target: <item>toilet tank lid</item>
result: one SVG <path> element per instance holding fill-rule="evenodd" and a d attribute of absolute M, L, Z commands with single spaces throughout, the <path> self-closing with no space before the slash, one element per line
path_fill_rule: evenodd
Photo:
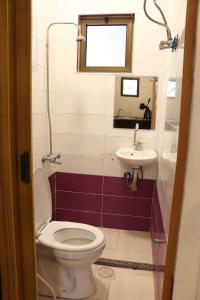
<path fill-rule="evenodd" d="M 52 202 L 50 186 L 48 178 L 46 172 L 41 168 L 36 168 L 33 173 L 33 182 L 34 200 L 35 220 L 35 233 L 38 233 L 42 228 L 42 227 L 52 219 Z"/>

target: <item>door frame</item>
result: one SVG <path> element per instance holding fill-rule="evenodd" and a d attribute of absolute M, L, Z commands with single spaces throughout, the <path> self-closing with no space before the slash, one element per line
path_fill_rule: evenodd
<path fill-rule="evenodd" d="M 37 299 L 36 290 L 35 246 L 34 237 L 34 220 L 33 211 L 31 154 L 32 149 L 31 140 L 31 73 L 32 69 L 31 56 L 31 0 L 5 0 L 0 2 L 0 142 L 0 151 L 1 155 L 0 168 L 0 240 L 1 238 L 0 251 L 1 281 L 2 285 L 2 296 L 4 300 L 8 300 L 12 299 L 19 300 L 33 300 Z M 27 175 L 30 175 L 30 182 L 22 182 L 21 175 L 20 157 L 24 152 L 29 153 L 29 159 L 27 162 Z"/>
<path fill-rule="evenodd" d="M 194 66 L 195 60 L 196 38 L 196 34 L 198 5 L 199 1 L 197 0 L 187 0 L 187 9 L 185 31 L 185 44 L 184 53 L 183 70 L 182 85 L 181 106 L 178 147 L 177 156 L 177 161 L 173 195 L 168 242 L 166 260 L 162 296 L 162 300 L 171 300 L 173 296 L 174 275 L 178 243 L 178 239 L 180 224 L 183 196 L 185 175 L 187 158 L 189 138 L 190 118 L 192 98 Z"/>
<path fill-rule="evenodd" d="M 4 142 L 0 144 L 1 161 L 0 176 L 0 257 L 2 288 L 3 300 L 13 299 L 18 300 L 36 300 L 36 278 L 35 255 L 33 203 L 32 190 L 32 175 L 31 156 L 32 152 L 31 135 L 31 16 L 31 0 L 5 0 L 0 2 L 0 57 L 1 61 L 0 68 L 0 140 Z M 162 300 L 170 300 L 172 296 L 173 279 L 177 248 L 177 241 L 179 229 L 187 154 L 191 102 L 192 96 L 195 44 L 197 13 L 198 0 L 188 0 L 187 8 L 186 33 L 184 59 L 183 80 L 180 131 L 177 162 L 170 227 Z M 20 177 L 20 157 L 25 151 L 30 153 L 30 183 L 23 183 Z"/>

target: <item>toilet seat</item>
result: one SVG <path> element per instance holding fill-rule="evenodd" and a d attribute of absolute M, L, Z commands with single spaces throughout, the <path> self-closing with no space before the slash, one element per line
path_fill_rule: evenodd
<path fill-rule="evenodd" d="M 86 224 L 70 222 L 52 221 L 46 225 L 44 229 L 42 229 L 38 237 L 38 242 L 45 246 L 52 248 L 56 250 L 78 252 L 87 251 L 98 248 L 100 246 L 105 242 L 103 233 L 97 228 Z"/>

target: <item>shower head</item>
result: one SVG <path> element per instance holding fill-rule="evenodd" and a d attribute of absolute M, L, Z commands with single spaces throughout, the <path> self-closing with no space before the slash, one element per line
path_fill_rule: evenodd
<path fill-rule="evenodd" d="M 79 42 L 85 42 L 86 41 L 86 37 L 81 35 L 79 35 L 78 37 L 77 35 L 76 41 Z"/>
<path fill-rule="evenodd" d="M 146 15 L 148 19 L 149 19 L 153 22 L 159 25 L 164 27 L 166 30 L 167 36 L 167 40 L 163 41 L 160 42 L 159 49 L 162 50 L 172 48 L 174 52 L 175 49 L 176 51 L 177 43 L 176 45 L 177 40 L 173 40 L 172 37 L 171 31 L 167 23 L 166 17 L 165 16 L 162 10 L 158 4 L 157 5 L 157 0 L 153 0 L 153 2 L 156 7 L 160 13 L 164 22 L 165 23 L 162 23 L 153 19 L 147 12 L 146 6 L 147 2 L 147 0 L 144 0 L 144 4 L 143 6 L 145 15 Z"/>

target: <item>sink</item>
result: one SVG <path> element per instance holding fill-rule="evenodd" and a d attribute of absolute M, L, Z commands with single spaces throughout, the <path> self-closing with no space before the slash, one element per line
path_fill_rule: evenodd
<path fill-rule="evenodd" d="M 157 159 L 157 155 L 155 151 L 151 149 L 149 149 L 135 150 L 135 149 L 131 147 L 131 148 L 126 147 L 122 147 L 116 152 L 116 156 L 120 159 L 125 163 L 132 167 L 132 168 L 136 168 L 150 164 L 156 160 Z"/>

